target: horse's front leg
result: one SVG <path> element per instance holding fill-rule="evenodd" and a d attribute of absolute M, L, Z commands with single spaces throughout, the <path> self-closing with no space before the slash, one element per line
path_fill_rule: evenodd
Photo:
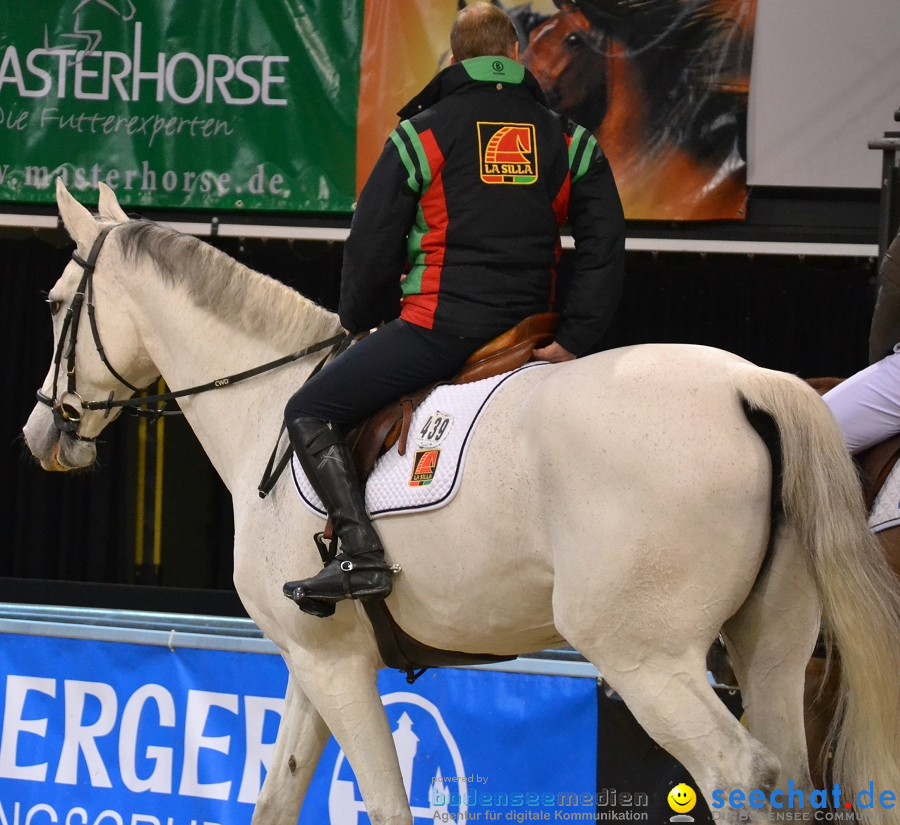
<path fill-rule="evenodd" d="M 330 733 L 322 718 L 298 684 L 294 676 L 289 674 L 283 714 L 276 740 L 272 761 L 256 804 L 251 825 L 296 825 L 303 800 Z"/>
<path fill-rule="evenodd" d="M 296 674 L 303 690 L 312 702 L 339 744 L 355 773 L 372 825 L 414 825 L 390 728 L 377 687 L 377 662 L 374 657 L 339 647 L 335 651 L 317 650 L 312 658 L 309 652 L 299 651 L 291 654 L 292 670 Z"/>

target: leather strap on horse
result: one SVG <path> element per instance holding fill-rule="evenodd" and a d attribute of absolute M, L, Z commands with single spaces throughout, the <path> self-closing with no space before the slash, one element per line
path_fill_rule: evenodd
<path fill-rule="evenodd" d="M 514 660 L 517 655 L 503 655 L 462 652 L 438 649 L 422 643 L 410 636 L 395 622 L 384 601 L 372 602 L 362 601 L 363 606 L 373 628 L 380 654 L 387 667 L 406 672 L 406 681 L 411 684 L 430 667 L 464 666 L 493 663 Z"/>
<path fill-rule="evenodd" d="M 431 647 L 410 636 L 395 621 L 385 602 L 361 600 L 362 604 L 373 629 L 379 652 L 386 666 L 404 672 L 408 683 L 413 684 L 429 667 L 466 666 L 515 660 L 516 655 L 505 655 L 458 652 Z M 328 529 L 331 525 L 330 519 L 326 531 L 316 533 L 314 537 L 323 565 L 327 565 L 336 558 L 340 558 L 336 539 L 332 539 Z M 350 596 L 348 584 L 345 580 L 346 596 Z"/>
<path fill-rule="evenodd" d="M 404 456 L 413 412 L 438 384 L 432 384 L 410 395 L 404 396 L 376 413 L 351 431 L 348 437 L 348 441 L 362 484 L 368 478 L 378 457 L 389 450 L 397 443 L 399 455 Z"/>
<path fill-rule="evenodd" d="M 398 444 L 398 452 L 400 456 L 405 456 L 408 435 L 411 424 L 411 420 L 413 411 L 413 402 L 411 398 L 407 397 L 401 400 L 401 409 L 402 413 Z"/>
<path fill-rule="evenodd" d="M 127 408 L 172 400 L 230 386 L 273 370 L 331 346 L 332 350 L 319 362 L 310 377 L 318 371 L 332 353 L 340 352 L 349 340 L 349 336 L 343 332 L 329 338 L 277 359 L 244 371 L 210 381 L 204 384 L 165 393 L 133 399 L 124 399 L 85 403 L 85 409 L 103 409 L 107 410 L 117 407 Z"/>

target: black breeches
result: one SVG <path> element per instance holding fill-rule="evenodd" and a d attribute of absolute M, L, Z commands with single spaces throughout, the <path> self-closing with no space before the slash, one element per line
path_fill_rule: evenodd
<path fill-rule="evenodd" d="M 291 398 L 285 407 L 285 421 L 291 421 L 306 416 L 332 422 L 346 430 L 399 397 L 456 374 L 472 352 L 485 343 L 485 339 L 465 338 L 431 330 L 397 319 L 353 345 L 300 388 Z"/>

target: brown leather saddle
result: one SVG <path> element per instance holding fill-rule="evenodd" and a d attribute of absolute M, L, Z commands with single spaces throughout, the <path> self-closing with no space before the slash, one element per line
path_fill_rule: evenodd
<path fill-rule="evenodd" d="M 407 680 L 410 684 L 428 668 L 493 663 L 515 659 L 516 655 L 500 655 L 462 652 L 435 648 L 418 641 L 408 634 L 396 623 L 384 601 L 362 603 L 374 630 L 380 654 L 388 667 L 405 671 Z M 519 368 L 529 361 L 535 348 L 551 342 L 554 338 L 559 316 L 555 313 L 544 313 L 527 318 L 515 327 L 485 344 L 470 356 L 460 373 L 447 383 L 459 384 L 480 380 Z M 402 397 L 363 422 L 352 431 L 348 439 L 363 485 L 371 472 L 378 457 L 396 444 L 401 455 L 405 454 L 407 439 L 413 411 L 438 384 L 434 384 L 407 396 Z M 326 534 L 330 534 L 330 522 L 326 527 Z"/>

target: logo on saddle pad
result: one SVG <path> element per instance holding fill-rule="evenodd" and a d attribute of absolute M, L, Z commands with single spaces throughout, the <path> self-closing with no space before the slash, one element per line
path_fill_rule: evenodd
<path fill-rule="evenodd" d="M 477 125 L 479 142 L 480 176 L 482 181 L 489 184 L 532 184 L 538 180 L 536 135 L 533 124 L 482 122 L 478 121 Z"/>
<path fill-rule="evenodd" d="M 428 485 L 433 481 L 437 467 L 441 450 L 438 448 L 432 449 L 416 450 L 413 465 L 413 471 L 408 486 L 415 487 Z"/>

